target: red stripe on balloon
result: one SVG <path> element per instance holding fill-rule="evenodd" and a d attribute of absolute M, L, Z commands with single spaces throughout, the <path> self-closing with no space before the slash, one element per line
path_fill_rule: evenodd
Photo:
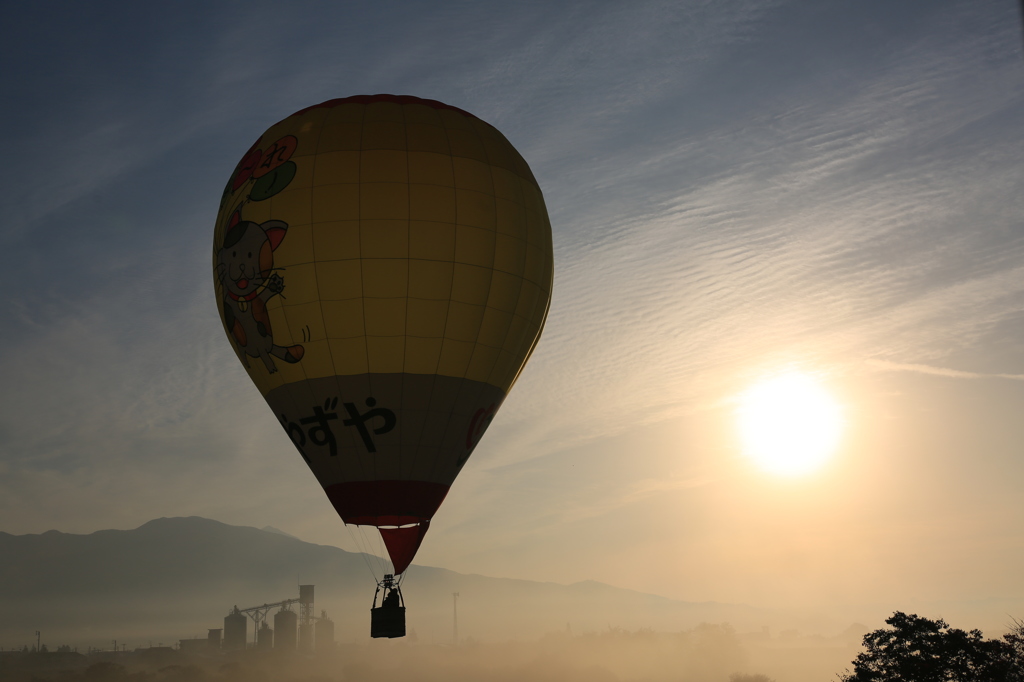
<path fill-rule="evenodd" d="M 365 481 L 340 483 L 327 486 L 325 492 L 341 518 L 348 524 L 382 526 L 397 526 L 414 524 L 429 520 L 435 513 L 447 494 L 450 486 L 433 482 L 398 480 L 394 481 Z"/>

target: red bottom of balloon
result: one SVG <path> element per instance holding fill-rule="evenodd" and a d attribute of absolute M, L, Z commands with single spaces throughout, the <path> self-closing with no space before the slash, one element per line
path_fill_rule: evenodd
<path fill-rule="evenodd" d="M 404 572 L 418 549 L 427 530 L 429 521 L 445 498 L 450 486 L 436 483 L 419 481 L 365 481 L 335 484 L 324 488 L 327 496 L 345 523 L 357 525 L 390 526 L 394 528 L 380 528 L 381 534 L 393 563 L 396 574 Z"/>
<path fill-rule="evenodd" d="M 395 528 L 378 528 L 393 564 L 396 575 L 404 572 L 411 563 L 429 527 L 429 521 L 425 521 L 417 525 Z"/>

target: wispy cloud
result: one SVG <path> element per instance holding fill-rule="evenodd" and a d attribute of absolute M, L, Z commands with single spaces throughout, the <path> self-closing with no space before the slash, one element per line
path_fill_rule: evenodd
<path fill-rule="evenodd" d="M 60 79 L 34 112 L 3 115 L 19 165 L 4 165 L 5 300 L 1 304 L 0 517 L 34 531 L 135 525 L 149 516 L 192 514 L 288 528 L 307 538 L 328 538 L 334 514 L 232 355 L 215 313 L 209 268 L 210 230 L 225 172 L 267 123 L 313 101 L 356 92 L 402 92 L 451 101 L 498 125 L 527 157 L 544 189 L 555 233 L 555 292 L 547 329 L 532 359 L 441 512 L 469 547 L 492 552 L 494 524 L 509 538 L 556 537 L 567 528 L 603 533 L 596 520 L 614 517 L 627 527 L 631 512 L 685 490 L 697 493 L 715 484 L 699 467 L 677 471 L 623 436 L 710 411 L 761 371 L 792 364 L 857 371 L 913 371 L 957 378 L 1022 377 L 943 370 L 957 351 L 988 348 L 993 332 L 1019 318 L 1024 306 L 1022 79 L 1016 9 L 1001 1 L 918 3 L 913 18 L 849 2 L 653 1 L 631 3 L 381 3 L 300 13 L 279 4 L 218 5 L 187 25 L 167 19 L 142 49 L 124 42 L 115 21 L 102 36 L 113 56 L 88 45 L 58 54 L 58 68 L 81 60 L 82 87 Z M 55 45 L 87 31 L 58 21 L 43 22 Z"/>
<path fill-rule="evenodd" d="M 964 371 L 921 364 L 898 363 L 878 360 L 869 360 L 866 364 L 881 371 L 902 372 L 910 372 L 959 379 L 1005 379 L 1019 381 L 1024 381 L 1024 374 L 988 373 L 981 373 Z"/>

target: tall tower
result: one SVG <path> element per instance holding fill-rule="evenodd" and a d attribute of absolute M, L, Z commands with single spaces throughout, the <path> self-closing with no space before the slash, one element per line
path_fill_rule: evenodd
<path fill-rule="evenodd" d="M 305 652 L 312 652 L 314 648 L 314 585 L 299 585 L 299 612 L 298 645 L 299 650 Z"/>
<path fill-rule="evenodd" d="M 453 599 L 453 645 L 458 645 L 458 632 L 457 609 L 457 601 L 460 595 L 457 591 L 452 593 Z"/>

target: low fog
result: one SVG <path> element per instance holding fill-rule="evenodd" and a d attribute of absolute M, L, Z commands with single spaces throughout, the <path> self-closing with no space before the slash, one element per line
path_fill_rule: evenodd
<path fill-rule="evenodd" d="M 852 665 L 865 633 L 880 628 L 898 604 L 888 604 L 860 617 L 835 609 L 827 616 L 768 610 L 742 604 L 679 601 L 587 580 L 569 585 L 464 574 L 436 567 L 413 565 L 403 586 L 408 637 L 391 640 L 370 640 L 370 610 L 373 594 L 372 557 L 305 542 L 273 530 L 234 526 L 196 517 L 155 520 L 129 531 L 107 530 L 81 536 L 53 531 L 37 535 L 0 535 L 0 680 L 18 682 L 134 681 L 285 682 L 325 681 L 628 680 L 701 682 L 807 682 L 833 679 Z M 280 610 L 296 610 L 301 585 L 314 587 L 307 606 L 316 629 L 313 654 L 291 645 L 266 650 L 255 648 L 253 614 L 259 608 L 276 630 Z M 225 618 L 236 606 L 245 613 L 247 649 L 229 651 Z M 930 618 L 944 616 L 956 627 L 978 628 L 979 615 L 919 604 L 913 610 Z M 1001 637 L 1003 622 L 981 627 L 989 637 Z M 210 630 L 225 633 L 224 646 L 208 644 Z M 455 628 L 453 593 L 459 593 Z"/>
<path fill-rule="evenodd" d="M 0 655 L 0 676 L 12 682 L 136 681 L 141 682 L 323 682 L 332 681 L 389 682 L 474 682 L 482 680 L 548 682 L 608 682 L 628 680 L 706 682 L 798 682 L 831 679 L 844 670 L 859 650 L 859 636 L 851 631 L 835 637 L 803 636 L 795 632 L 738 633 L 728 624 L 702 624 L 692 629 L 667 634 L 648 630 L 628 631 L 616 628 L 578 634 L 567 630 L 527 641 L 481 642 L 468 635 L 456 645 L 423 644 L 414 633 L 402 640 L 376 640 L 361 644 L 336 644 L 333 649 L 312 654 L 275 651 L 258 651 L 186 653 L 171 647 L 142 647 L 126 651 L 56 652 L 54 647 L 44 654 L 5 652 Z"/>

